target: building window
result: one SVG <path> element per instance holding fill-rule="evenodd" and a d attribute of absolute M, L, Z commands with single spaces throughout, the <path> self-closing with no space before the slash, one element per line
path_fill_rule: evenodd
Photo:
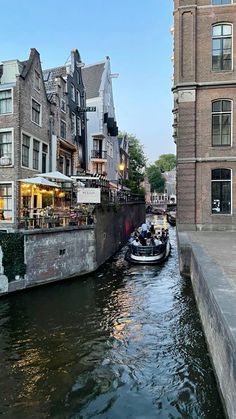
<path fill-rule="evenodd" d="M 213 169 L 212 172 L 212 201 L 211 206 L 212 210 L 212 214 L 231 214 L 231 169 Z"/>
<path fill-rule="evenodd" d="M 10 89 L 8 90 L 0 90 L 0 114 L 3 114 L 12 113 L 12 90 Z"/>
<path fill-rule="evenodd" d="M 0 186 L 0 221 L 11 222 L 12 222 L 13 217 L 12 210 L 12 184 L 10 183 L 1 183 Z"/>
<path fill-rule="evenodd" d="M 218 5 L 231 4 L 232 2 L 232 0 L 212 0 L 212 4 L 214 5 Z"/>
<path fill-rule="evenodd" d="M 81 120 L 78 116 L 77 118 L 77 132 L 80 137 L 82 132 L 82 127 Z"/>
<path fill-rule="evenodd" d="M 72 112 L 71 117 L 71 126 L 72 136 L 75 136 L 76 134 L 76 117 L 75 113 Z"/>
<path fill-rule="evenodd" d="M 22 140 L 22 166 L 27 167 L 29 167 L 29 163 L 30 149 L 30 137 L 24 134 L 23 133 Z"/>
<path fill-rule="evenodd" d="M 212 102 L 212 146 L 231 146 L 231 135 L 232 113 L 232 102 L 228 100 L 221 100 Z"/>
<path fill-rule="evenodd" d="M 71 97 L 74 102 L 75 102 L 76 98 L 75 93 L 75 88 L 73 84 L 71 84 Z"/>
<path fill-rule="evenodd" d="M 61 111 L 65 113 L 66 113 L 66 104 L 65 100 L 61 98 Z"/>
<path fill-rule="evenodd" d="M 38 170 L 39 168 L 39 149 L 40 145 L 39 141 L 38 141 L 35 139 L 33 139 L 33 169 Z"/>
<path fill-rule="evenodd" d="M 32 121 L 38 125 L 42 124 L 41 123 L 41 105 L 33 99 L 32 100 Z"/>
<path fill-rule="evenodd" d="M 12 164 L 12 131 L 6 131 L 4 132 L 0 132 L 0 164 L 3 165 L 8 165 Z"/>
<path fill-rule="evenodd" d="M 45 173 L 47 170 L 47 161 L 48 149 L 48 145 L 43 143 L 42 146 L 42 173 Z"/>
<path fill-rule="evenodd" d="M 35 70 L 34 77 L 34 88 L 38 91 L 40 91 L 40 76 L 39 72 Z"/>
<path fill-rule="evenodd" d="M 223 71 L 232 69 L 232 26 L 228 24 L 221 24 L 219 25 L 214 25 L 212 28 L 212 69 L 215 71 Z"/>
<path fill-rule="evenodd" d="M 66 125 L 65 121 L 61 120 L 60 123 L 60 134 L 61 138 L 67 139 L 66 138 Z"/>
<path fill-rule="evenodd" d="M 80 91 L 78 90 L 76 90 L 76 101 L 79 108 L 81 106 Z"/>
<path fill-rule="evenodd" d="M 64 173 L 68 176 L 71 175 L 71 160 L 68 158 L 66 158 L 66 173 Z"/>

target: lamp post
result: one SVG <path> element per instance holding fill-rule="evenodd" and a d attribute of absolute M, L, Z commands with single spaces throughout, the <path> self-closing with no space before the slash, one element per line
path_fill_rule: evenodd
<path fill-rule="evenodd" d="M 124 163 L 121 162 L 119 165 L 119 169 L 121 174 L 121 190 L 123 190 L 123 185 L 124 171 L 125 167 Z"/>

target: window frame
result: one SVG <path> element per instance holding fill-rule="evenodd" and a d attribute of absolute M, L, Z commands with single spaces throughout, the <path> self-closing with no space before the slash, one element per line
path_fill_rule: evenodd
<path fill-rule="evenodd" d="M 34 74 L 34 89 L 38 92 L 40 92 L 41 88 L 41 79 L 39 71 L 35 69 Z"/>
<path fill-rule="evenodd" d="M 22 137 L 20 138 L 22 138 L 21 147 L 21 166 L 26 168 L 30 168 L 30 162 L 31 146 L 31 137 L 25 133 L 22 133 Z M 23 149 L 28 149 L 28 166 L 23 163 L 23 158 L 24 152 L 23 154 Z M 29 147 L 24 144 L 23 141 L 24 140 L 24 136 L 28 138 L 29 140 Z"/>
<path fill-rule="evenodd" d="M 60 138 L 65 139 L 66 139 L 67 129 L 67 125 L 65 120 L 61 119 L 60 120 Z M 62 132 L 62 126 L 64 126 L 64 130 L 65 129 L 63 134 L 65 134 L 63 137 Z"/>
<path fill-rule="evenodd" d="M 32 155 L 32 169 L 35 170 L 39 171 L 40 165 L 40 141 L 37 139 L 33 137 Z M 36 144 L 38 144 L 38 149 L 36 148 L 35 147 Z M 37 162 L 37 167 L 35 167 L 35 162 Z"/>
<path fill-rule="evenodd" d="M 223 72 L 232 72 L 233 70 L 233 24 L 229 22 L 220 22 L 212 24 L 211 29 L 211 61 L 212 59 L 211 71 L 216 73 Z M 223 55 L 224 50 L 223 45 L 225 39 L 230 39 L 231 41 L 231 50 L 230 48 L 231 53 L 230 55 L 231 67 L 228 69 L 224 69 L 223 66 L 223 62 L 224 62 L 223 58 L 224 54 Z M 219 40 L 220 42 L 220 68 L 214 68 L 213 61 L 213 57 L 216 55 L 213 55 L 213 51 L 217 50 L 213 48 L 213 44 L 214 40 Z M 231 34 L 229 35 L 213 35 L 213 31 L 215 27 L 219 27 L 223 28 L 223 26 L 230 26 L 231 28 Z M 222 31 L 224 29 L 221 29 L 221 33 Z"/>
<path fill-rule="evenodd" d="M 211 215 L 213 216 L 217 215 L 218 216 L 231 216 L 232 214 L 233 198 L 232 193 L 233 195 L 232 186 L 232 169 L 230 168 L 221 167 L 219 168 L 216 167 L 211 169 Z M 229 183 L 230 185 L 230 189 L 229 187 L 230 193 L 230 211 L 228 212 L 220 212 L 222 211 L 217 212 L 213 212 L 213 210 L 214 200 L 216 201 L 223 202 L 222 195 L 222 189 L 220 192 L 220 199 L 216 198 L 213 200 L 213 183 L 219 182 L 219 185 L 223 185 L 223 183 Z M 225 170 L 229 171 L 230 175 L 230 179 L 213 179 L 213 171 L 216 170 Z"/>
<path fill-rule="evenodd" d="M 0 93 L 3 92 L 10 91 L 11 93 L 11 99 L 10 97 L 11 103 L 11 111 L 3 113 L 0 112 L 0 117 L 4 115 L 5 115 L 13 114 L 13 88 L 0 88 Z M 0 102 L 4 100 L 9 100 L 9 98 L 5 99 L 0 99 Z"/>
<path fill-rule="evenodd" d="M 11 221 L 7 220 L 3 220 L 3 219 L 0 220 L 0 224 L 5 224 L 14 223 L 14 190 L 14 182 L 12 181 L 0 181 L 0 185 L 11 185 L 11 209 L 6 211 L 12 212 L 11 213 Z M 10 195 L 6 195 L 9 196 L 10 196 Z"/>
<path fill-rule="evenodd" d="M 31 122 L 32 122 L 38 126 L 42 127 L 42 106 L 35 98 L 31 97 Z M 37 112 L 33 107 L 33 102 L 34 102 L 39 105 L 39 123 L 34 120 L 33 117 L 33 111 L 36 112 Z"/>
<path fill-rule="evenodd" d="M 232 147 L 233 139 L 233 101 L 232 99 L 220 98 L 221 99 L 216 99 L 211 102 L 211 146 L 214 148 L 221 147 L 225 148 L 226 147 Z M 223 115 L 230 115 L 230 143 L 228 144 L 223 144 L 222 141 L 222 119 Z M 213 117 L 217 115 L 221 116 L 220 117 L 220 137 L 221 143 L 219 144 L 214 144 L 213 141 Z M 231 110 L 229 111 L 223 111 L 223 102 L 230 102 L 231 106 Z M 221 110 L 219 111 L 213 111 L 213 104 L 218 102 L 221 102 Z"/>
<path fill-rule="evenodd" d="M 216 4 L 213 2 L 217 0 L 212 0 L 212 5 L 215 6 L 226 6 L 232 4 L 232 0 L 229 0 L 229 3 L 224 3 Z M 221 2 L 223 1 L 225 0 L 221 0 Z"/>
<path fill-rule="evenodd" d="M 11 163 L 8 165 L 0 165 L 0 167 L 13 167 L 14 165 L 14 129 L 12 128 L 0 128 L 0 134 L 5 133 L 11 132 L 11 140 L 12 138 L 11 145 L 12 145 L 11 148 Z"/>

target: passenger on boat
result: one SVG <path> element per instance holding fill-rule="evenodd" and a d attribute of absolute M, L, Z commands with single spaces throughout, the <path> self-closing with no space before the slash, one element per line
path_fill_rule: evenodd
<path fill-rule="evenodd" d="M 152 244 L 152 236 L 150 231 L 147 232 L 146 244 L 147 246 L 151 246 Z"/>
<path fill-rule="evenodd" d="M 146 222 L 142 224 L 141 229 L 141 230 L 143 237 L 146 237 L 147 236 L 148 226 Z"/>
<path fill-rule="evenodd" d="M 135 238 L 135 240 L 133 240 L 132 245 L 135 246 L 140 246 L 141 244 L 138 238 Z"/>
<path fill-rule="evenodd" d="M 161 234 L 160 238 L 162 242 L 165 242 L 167 237 L 166 234 L 166 232 L 164 228 L 162 228 L 161 233 Z"/>
<path fill-rule="evenodd" d="M 154 223 L 151 223 L 150 230 L 151 233 L 154 234 L 155 234 L 155 230 Z"/>
<path fill-rule="evenodd" d="M 154 236 L 154 243 L 156 246 L 162 244 L 162 242 L 160 238 L 160 236 Z"/>

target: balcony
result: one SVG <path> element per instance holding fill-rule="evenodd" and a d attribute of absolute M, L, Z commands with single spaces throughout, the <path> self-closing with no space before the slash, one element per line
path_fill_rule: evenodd
<path fill-rule="evenodd" d="M 106 160 L 107 158 L 107 151 L 92 150 L 91 153 L 91 159 L 93 159 Z"/>

